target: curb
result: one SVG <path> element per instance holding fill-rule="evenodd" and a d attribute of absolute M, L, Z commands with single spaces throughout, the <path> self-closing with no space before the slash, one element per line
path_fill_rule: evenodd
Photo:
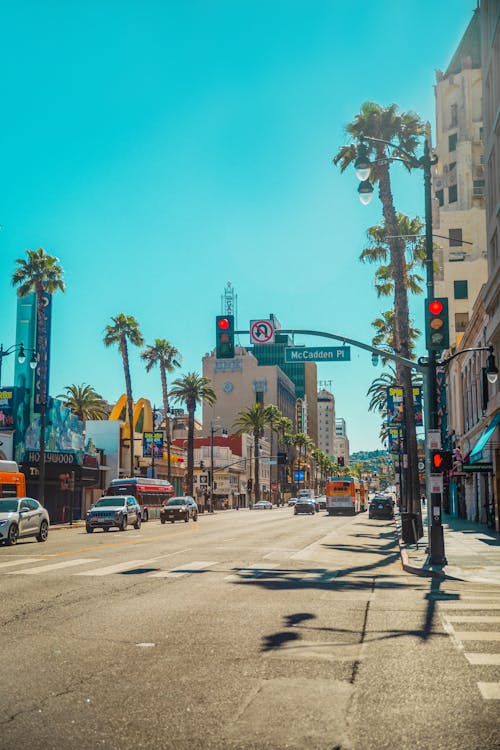
<path fill-rule="evenodd" d="M 446 573 L 442 570 L 436 570 L 423 566 L 417 566 L 410 563 L 409 557 L 406 545 L 403 541 L 400 532 L 400 527 L 396 522 L 396 530 L 400 552 L 401 562 L 403 569 L 406 572 L 422 577 L 429 577 L 442 579 L 446 578 Z"/>

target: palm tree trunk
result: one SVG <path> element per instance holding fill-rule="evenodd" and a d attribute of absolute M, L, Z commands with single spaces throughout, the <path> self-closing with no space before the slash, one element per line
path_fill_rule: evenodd
<path fill-rule="evenodd" d="M 134 463 L 134 437 L 133 414 L 133 404 L 131 380 L 128 353 L 126 339 L 122 338 L 120 345 L 122 355 L 125 379 L 127 399 L 127 407 L 130 437 L 130 477 L 134 477 L 135 472 Z"/>
<path fill-rule="evenodd" d="M 194 426 L 195 402 L 187 401 L 188 421 L 188 440 L 187 449 L 188 453 L 187 462 L 187 494 L 193 497 L 193 479 L 194 457 Z M 211 498 L 212 508 L 213 506 L 213 498 Z"/>
<path fill-rule="evenodd" d="M 410 358 L 409 333 L 410 327 L 406 275 L 406 266 L 404 252 L 404 241 L 399 236 L 399 229 L 391 189 L 388 163 L 379 166 L 379 192 L 385 222 L 390 238 L 389 242 L 391 262 L 394 283 L 395 325 L 395 345 L 397 353 L 406 358 Z M 403 389 L 403 399 L 405 422 L 406 451 L 408 456 L 406 506 L 409 513 L 416 512 L 420 509 L 419 497 L 418 457 L 411 371 L 408 367 L 397 366 L 398 377 Z M 378 159 L 383 159 L 383 152 Z"/>
<path fill-rule="evenodd" d="M 255 490 L 255 501 L 258 502 L 260 501 L 260 466 L 259 443 L 259 433 L 256 429 L 254 432 L 254 449 L 255 471 L 254 492 Z"/>
<path fill-rule="evenodd" d="M 164 410 L 164 415 L 166 432 L 167 448 L 167 477 L 169 482 L 171 482 L 171 437 L 169 413 L 168 392 L 167 385 L 166 370 L 164 365 L 160 363 L 160 368 L 162 391 Z"/>

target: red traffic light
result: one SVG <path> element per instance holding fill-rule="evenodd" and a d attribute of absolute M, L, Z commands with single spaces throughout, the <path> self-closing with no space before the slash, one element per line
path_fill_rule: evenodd
<path fill-rule="evenodd" d="M 438 300 L 435 300 L 429 303 L 429 310 L 432 315 L 440 315 L 443 310 L 443 306 L 442 302 Z"/>
<path fill-rule="evenodd" d="M 223 330 L 226 330 L 230 328 L 230 323 L 228 319 L 226 318 L 219 318 L 217 322 L 218 327 Z"/>

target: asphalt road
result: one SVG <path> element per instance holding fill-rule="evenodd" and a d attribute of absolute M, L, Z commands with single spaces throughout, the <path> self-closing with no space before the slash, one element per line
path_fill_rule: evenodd
<path fill-rule="evenodd" d="M 393 522 L 369 521 L 366 513 L 356 517 L 295 516 L 290 508 L 267 511 L 233 511 L 200 517 L 198 523 L 146 524 L 138 531 L 85 534 L 85 528 L 52 530 L 46 544 L 25 541 L 12 548 L 0 547 L 1 624 L 0 657 L 0 749 L 135 748 L 186 748 L 367 750 L 392 749 L 472 750 L 500 748 L 500 590 L 492 585 L 422 579 L 402 572 Z"/>

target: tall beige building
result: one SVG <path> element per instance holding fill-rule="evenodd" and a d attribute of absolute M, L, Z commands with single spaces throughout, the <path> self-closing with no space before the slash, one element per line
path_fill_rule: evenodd
<path fill-rule="evenodd" d="M 335 457 L 335 423 L 336 419 L 335 412 L 335 399 L 333 394 L 325 389 L 318 392 L 317 399 L 318 448 L 331 458 Z"/>
<path fill-rule="evenodd" d="M 434 219 L 435 260 L 438 266 L 435 273 L 435 296 L 449 298 L 451 349 L 456 346 L 467 327 L 475 300 L 487 276 L 487 252 L 485 218 L 485 178 L 483 136 L 481 51 L 480 16 L 477 9 L 445 73 L 437 70 L 435 91 L 436 105 L 436 151 L 439 160 L 433 174 L 433 185 L 436 201 Z"/>

